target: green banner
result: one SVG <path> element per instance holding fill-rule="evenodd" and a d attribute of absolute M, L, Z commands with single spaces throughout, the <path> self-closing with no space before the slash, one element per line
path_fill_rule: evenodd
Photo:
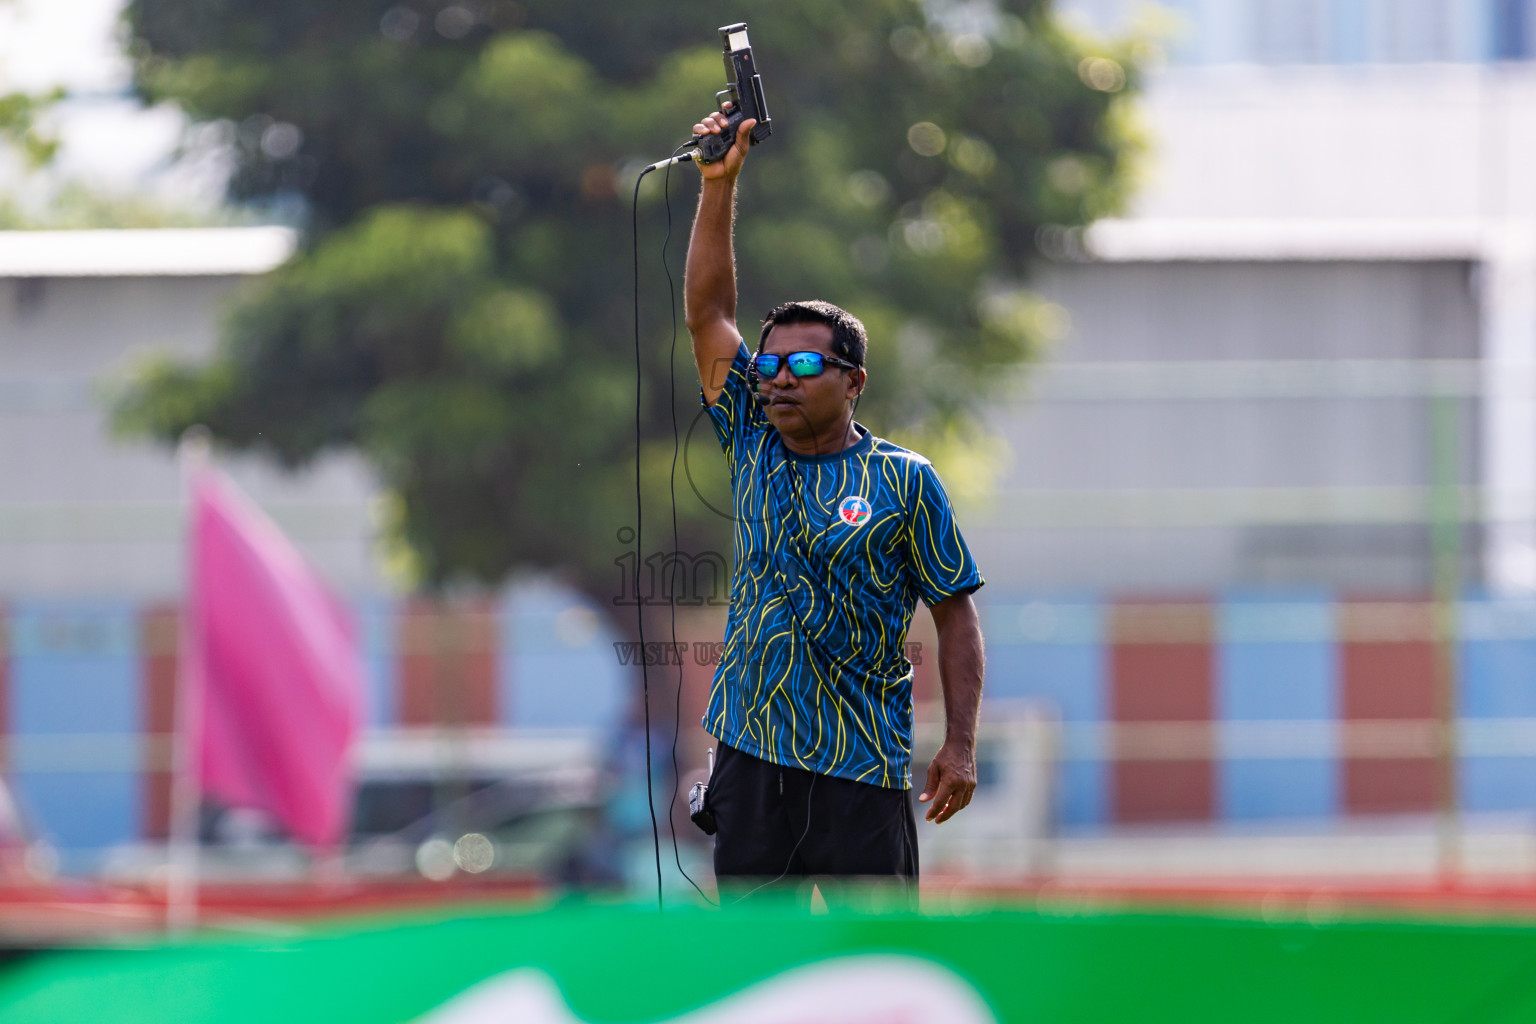
<path fill-rule="evenodd" d="M 562 906 L 535 911 L 353 923 L 286 939 L 206 939 L 151 948 L 52 952 L 14 962 L 0 977 L 0 1020 L 6 1024 L 260 1022 L 332 1024 L 630 1024 L 679 1020 L 692 1024 L 987 1024 L 991 1022 L 1286 1022 L 1492 1022 L 1536 1019 L 1536 928 L 1376 921 L 1278 922 L 1175 915 L 998 911 L 958 916 L 810 915 L 785 909 L 732 913 Z"/>

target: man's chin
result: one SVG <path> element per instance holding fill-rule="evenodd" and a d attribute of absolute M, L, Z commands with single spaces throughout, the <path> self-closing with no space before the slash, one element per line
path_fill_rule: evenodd
<path fill-rule="evenodd" d="M 773 425 L 782 432 L 787 429 L 792 432 L 798 432 L 804 429 L 808 424 L 804 413 L 797 403 L 789 402 L 769 403 L 764 410 L 766 416 Z"/>

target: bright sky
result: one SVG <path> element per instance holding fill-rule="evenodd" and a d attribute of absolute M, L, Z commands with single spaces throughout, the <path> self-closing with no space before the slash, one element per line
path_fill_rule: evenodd
<path fill-rule="evenodd" d="M 152 193 L 181 202 L 215 201 L 221 189 L 217 173 L 210 175 L 209 168 L 174 164 L 173 154 L 181 139 L 186 120 L 173 108 L 144 109 L 127 94 L 131 70 L 119 44 L 119 18 L 125 0 L 0 0 L 0 91 L 42 91 L 63 85 L 71 97 L 52 111 L 47 125 L 64 143 L 49 180 L 75 179 L 112 191 Z M 8 186 L 32 195 L 41 184 L 13 161 L 0 161 L 0 190 Z"/>
<path fill-rule="evenodd" d="M 0 0 L 0 88 L 38 90 L 61 84 L 76 92 L 118 91 L 128 84 L 128 65 L 120 50 L 115 34 L 123 0 Z"/>

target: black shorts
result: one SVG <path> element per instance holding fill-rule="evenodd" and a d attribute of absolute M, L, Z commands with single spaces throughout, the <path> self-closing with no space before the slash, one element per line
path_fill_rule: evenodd
<path fill-rule="evenodd" d="M 910 884 L 914 893 L 919 868 L 915 819 L 908 790 L 892 789 L 770 763 L 722 743 L 705 800 L 716 819 L 714 866 L 717 879 L 766 880 L 781 878 L 897 879 Z"/>

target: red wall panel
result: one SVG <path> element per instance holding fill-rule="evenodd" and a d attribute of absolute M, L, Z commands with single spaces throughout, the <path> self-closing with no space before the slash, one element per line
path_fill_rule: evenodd
<path fill-rule="evenodd" d="M 1112 776 L 1112 806 L 1114 819 L 1121 822 L 1187 821 L 1211 819 L 1215 809 L 1215 780 L 1210 741 L 1214 694 L 1213 621 L 1209 605 L 1178 602 L 1144 602 L 1118 605 L 1111 612 L 1110 699 L 1117 755 Z"/>
<path fill-rule="evenodd" d="M 399 723 L 404 726 L 444 725 L 449 726 L 493 725 L 498 722 L 496 676 L 497 634 L 494 604 L 488 602 L 443 606 L 419 602 L 404 608 L 397 633 L 399 649 Z"/>
<path fill-rule="evenodd" d="M 1425 812 L 1436 808 L 1440 768 L 1432 748 L 1437 708 L 1437 650 L 1434 640 L 1434 606 L 1426 602 L 1356 600 L 1344 604 L 1340 609 L 1342 682 L 1340 711 L 1345 731 L 1345 755 L 1341 760 L 1343 775 L 1343 810 L 1349 814 Z"/>
<path fill-rule="evenodd" d="M 178 682 L 177 663 L 179 632 L 179 613 L 174 605 L 152 605 L 142 609 L 140 616 L 141 700 L 141 729 L 144 752 L 142 832 L 145 839 L 163 839 L 169 836 L 171 814 L 172 766 L 176 695 Z"/>

